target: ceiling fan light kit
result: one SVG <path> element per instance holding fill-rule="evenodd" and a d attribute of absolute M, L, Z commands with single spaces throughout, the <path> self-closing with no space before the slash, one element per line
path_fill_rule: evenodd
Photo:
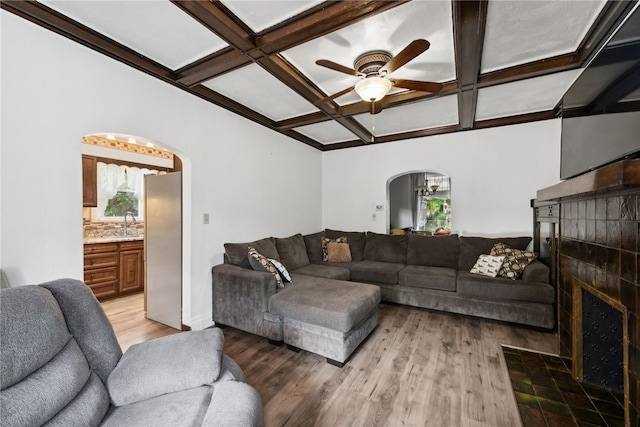
<path fill-rule="evenodd" d="M 359 81 L 355 86 L 356 93 L 366 102 L 377 102 L 387 95 L 392 86 L 392 84 L 390 80 L 381 77 L 371 76 Z"/>

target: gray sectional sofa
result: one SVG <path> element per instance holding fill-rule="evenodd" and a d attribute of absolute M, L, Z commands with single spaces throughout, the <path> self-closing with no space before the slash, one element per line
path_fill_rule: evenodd
<path fill-rule="evenodd" d="M 0 424 L 4 427 L 33 426 L 205 426 L 263 426 L 262 402 L 255 389 L 245 383 L 242 371 L 234 361 L 223 354 L 223 334 L 219 328 L 179 333 L 132 346 L 123 354 L 111 326 L 100 305 L 86 285 L 78 280 L 64 279 L 37 286 L 25 286 L 0 290 L 1 345 L 0 350 Z"/>
<path fill-rule="evenodd" d="M 555 324 L 554 307 L 556 291 L 549 283 L 549 268 L 536 260 L 527 266 L 518 280 L 501 277 L 488 277 L 470 273 L 479 256 L 490 252 L 495 243 L 503 243 L 515 249 L 525 249 L 531 241 L 530 237 L 491 238 L 459 236 L 387 235 L 368 232 L 350 232 L 328 229 L 321 232 L 303 236 L 299 234 L 286 238 L 265 238 L 254 242 L 225 244 L 225 263 L 212 268 L 213 294 L 213 321 L 326 356 L 329 360 L 343 363 L 375 326 L 377 319 L 377 301 L 384 301 L 552 329 Z M 253 270 L 247 255 L 249 245 L 270 259 L 279 260 L 291 274 L 292 283 L 278 290 L 273 273 Z M 324 237 L 332 239 L 346 236 L 351 256 L 351 262 L 323 262 L 322 241 Z"/>

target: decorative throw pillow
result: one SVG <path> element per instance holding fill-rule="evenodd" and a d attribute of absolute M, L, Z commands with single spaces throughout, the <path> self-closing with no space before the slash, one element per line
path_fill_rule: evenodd
<path fill-rule="evenodd" d="M 277 260 L 270 258 L 267 260 L 272 263 L 279 273 L 283 281 L 286 282 L 291 283 L 292 281 L 291 277 L 285 266 Z"/>
<path fill-rule="evenodd" d="M 347 237 L 343 236 L 335 239 L 331 239 L 326 237 L 321 238 L 322 243 L 323 257 L 323 261 L 328 261 L 328 255 L 327 244 L 332 243 L 343 243 L 348 244 Z"/>
<path fill-rule="evenodd" d="M 499 271 L 503 264 L 505 257 L 504 255 L 498 256 L 482 254 L 480 255 L 472 269 L 471 268 L 470 273 L 482 275 L 490 277 L 496 277 Z"/>
<path fill-rule="evenodd" d="M 266 271 L 272 273 L 276 279 L 276 283 L 278 288 L 284 288 L 284 284 L 279 272 L 274 265 L 270 262 L 268 258 L 259 253 L 254 247 L 248 246 L 248 256 L 249 262 L 253 270 L 260 271 Z"/>
<path fill-rule="evenodd" d="M 532 252 L 518 249 L 514 249 L 502 243 L 495 243 L 491 251 L 491 255 L 504 255 L 505 257 L 502 266 L 498 272 L 498 276 L 505 277 L 515 280 L 521 276 L 524 270 L 537 256 Z"/>
<path fill-rule="evenodd" d="M 327 252 L 327 261 L 332 262 L 351 262 L 352 260 L 350 249 L 348 243 L 329 242 L 326 246 Z"/>

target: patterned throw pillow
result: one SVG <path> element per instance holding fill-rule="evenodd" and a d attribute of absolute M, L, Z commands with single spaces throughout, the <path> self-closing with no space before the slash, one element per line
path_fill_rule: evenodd
<path fill-rule="evenodd" d="M 471 268 L 470 273 L 482 275 L 490 277 L 496 277 L 501 267 L 502 267 L 505 256 L 497 256 L 481 254 L 472 269 Z"/>
<path fill-rule="evenodd" d="M 286 282 L 291 283 L 292 281 L 291 277 L 288 271 L 284 265 L 277 260 L 270 258 L 267 260 L 273 264 L 273 265 L 278 271 L 283 281 Z"/>
<path fill-rule="evenodd" d="M 505 257 L 501 268 L 497 275 L 501 277 L 506 277 L 515 280 L 521 276 L 524 270 L 536 257 L 535 253 L 518 249 L 514 249 L 502 243 L 496 243 L 491 250 L 491 255 L 504 255 Z"/>
<path fill-rule="evenodd" d="M 276 268 L 266 257 L 261 254 L 253 247 L 249 246 L 248 249 L 248 256 L 249 262 L 252 268 L 257 271 L 264 271 L 272 273 L 276 279 L 276 283 L 278 288 L 284 288 L 284 284 L 279 272 Z"/>
<path fill-rule="evenodd" d="M 327 250 L 327 260 L 330 262 L 351 262 L 352 260 L 350 249 L 348 243 L 329 242 L 326 246 Z"/>
<path fill-rule="evenodd" d="M 327 244 L 332 243 L 348 243 L 346 235 L 335 239 L 331 239 L 324 236 L 321 240 L 322 244 L 323 256 L 323 261 L 329 261 L 328 257 L 328 253 Z"/>

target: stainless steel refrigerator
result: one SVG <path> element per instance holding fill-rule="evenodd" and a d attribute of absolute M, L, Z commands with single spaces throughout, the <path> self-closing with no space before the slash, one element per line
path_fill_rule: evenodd
<path fill-rule="evenodd" d="M 174 328 L 180 330 L 182 323 L 182 180 L 181 172 L 176 172 L 160 175 L 145 175 L 145 182 L 145 295 L 146 317 Z"/>

